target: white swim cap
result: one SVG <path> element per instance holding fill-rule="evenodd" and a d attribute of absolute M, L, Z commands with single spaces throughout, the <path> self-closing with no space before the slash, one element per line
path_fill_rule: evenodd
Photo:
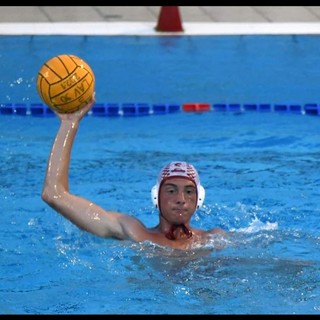
<path fill-rule="evenodd" d="M 162 168 L 158 177 L 156 185 L 151 189 L 151 195 L 153 204 L 157 209 L 159 206 L 159 190 L 162 182 L 168 178 L 173 177 L 184 177 L 194 182 L 197 188 L 197 209 L 199 209 L 203 204 L 205 196 L 205 191 L 200 182 L 199 174 L 198 173 L 194 166 L 186 162 L 180 161 L 176 161 L 168 164 Z"/>

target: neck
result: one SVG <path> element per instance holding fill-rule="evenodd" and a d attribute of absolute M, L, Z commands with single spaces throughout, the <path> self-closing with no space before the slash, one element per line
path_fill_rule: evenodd
<path fill-rule="evenodd" d="M 175 240 L 184 237 L 188 239 L 192 237 L 192 232 L 184 223 L 178 224 L 173 224 L 166 219 L 160 211 L 160 220 L 163 220 L 161 221 L 159 226 L 162 231 L 165 235 L 167 239 L 171 240 Z M 178 234 L 177 232 L 178 229 Z"/>
<path fill-rule="evenodd" d="M 183 224 L 180 224 L 176 225 L 171 225 L 170 229 L 169 230 L 165 235 L 169 240 L 176 240 L 177 238 L 175 232 L 178 229 L 180 229 L 186 237 L 188 239 L 192 237 L 192 231 Z"/>

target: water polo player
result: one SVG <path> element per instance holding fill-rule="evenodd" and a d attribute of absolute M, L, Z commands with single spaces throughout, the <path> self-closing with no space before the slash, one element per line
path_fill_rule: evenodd
<path fill-rule="evenodd" d="M 189 249 L 204 244 L 215 234 L 222 234 L 226 232 L 218 227 L 208 230 L 203 230 L 191 227 L 190 220 L 196 210 L 202 206 L 205 196 L 205 191 L 200 182 L 199 176 L 196 170 L 192 165 L 182 161 L 171 162 L 161 170 L 156 184 L 151 191 L 151 195 L 154 206 L 159 209 L 159 223 L 154 227 L 148 228 L 138 219 L 130 215 L 108 210 L 80 196 L 70 193 L 68 171 L 69 171 L 71 151 L 78 129 L 81 120 L 95 103 L 95 97 L 83 108 L 73 113 L 56 113 L 60 120 L 60 125 L 49 156 L 42 195 L 42 199 L 51 207 L 81 229 L 101 237 L 137 241 L 149 241 L 163 246 L 181 249 Z"/>

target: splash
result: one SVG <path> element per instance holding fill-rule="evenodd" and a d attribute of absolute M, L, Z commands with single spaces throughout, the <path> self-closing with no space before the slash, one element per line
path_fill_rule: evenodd
<path fill-rule="evenodd" d="M 248 227 L 241 228 L 235 229 L 230 229 L 231 232 L 253 233 L 259 232 L 260 231 L 268 231 L 277 230 L 278 228 L 278 223 L 276 222 L 272 223 L 267 221 L 265 223 L 261 221 L 256 217 L 254 217 L 254 218 L 250 223 Z"/>

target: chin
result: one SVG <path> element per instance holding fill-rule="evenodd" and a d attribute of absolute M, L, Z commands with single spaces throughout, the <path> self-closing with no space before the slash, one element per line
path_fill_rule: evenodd
<path fill-rule="evenodd" d="M 188 222 L 190 218 L 187 214 L 182 214 L 184 215 L 175 215 L 173 220 L 175 221 L 175 224 L 180 224 L 184 223 L 184 224 Z"/>

